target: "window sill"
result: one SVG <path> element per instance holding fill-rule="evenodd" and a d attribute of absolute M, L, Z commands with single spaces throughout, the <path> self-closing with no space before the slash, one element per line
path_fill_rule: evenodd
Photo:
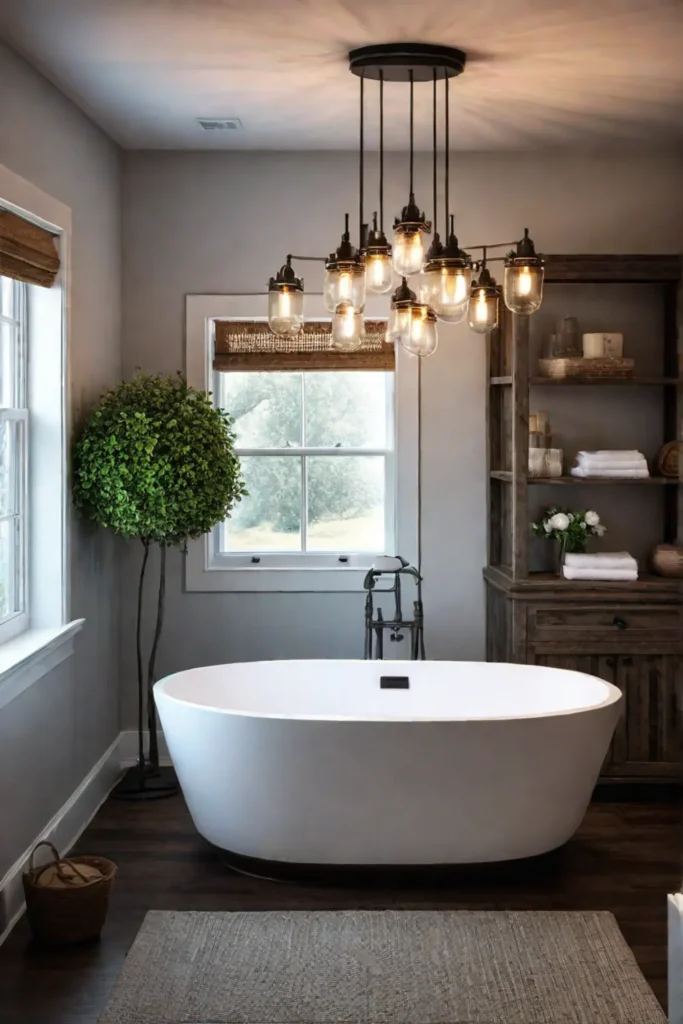
<path fill-rule="evenodd" d="M 258 567 L 244 568 L 204 567 L 199 556 L 193 557 L 193 553 L 189 553 L 186 561 L 185 588 L 187 592 L 286 593 L 318 593 L 363 592 L 363 583 L 370 565 L 333 568 L 288 568 Z"/>
<path fill-rule="evenodd" d="M 30 629 L 0 646 L 0 709 L 8 704 L 73 653 L 75 637 L 84 624 L 85 619 L 77 619 L 64 626 L 44 629 Z"/>

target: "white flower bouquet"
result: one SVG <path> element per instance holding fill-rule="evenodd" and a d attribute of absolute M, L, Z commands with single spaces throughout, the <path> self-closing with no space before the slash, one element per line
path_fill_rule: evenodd
<path fill-rule="evenodd" d="M 574 511 L 554 507 L 548 509 L 540 521 L 532 524 L 532 531 L 536 536 L 559 542 L 563 555 L 566 552 L 586 552 L 588 539 L 593 536 L 602 537 L 607 529 L 601 522 L 597 512 L 590 510 L 582 510 Z"/>

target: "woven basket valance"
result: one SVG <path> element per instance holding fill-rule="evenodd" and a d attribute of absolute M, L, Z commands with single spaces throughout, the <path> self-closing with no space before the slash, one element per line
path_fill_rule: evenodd
<path fill-rule="evenodd" d="M 368 370 L 393 371 L 395 363 L 394 345 L 385 341 L 386 320 L 368 320 L 365 324 L 365 336 L 362 346 L 354 352 L 335 351 L 331 343 L 331 324 L 325 321 L 305 323 L 301 332 L 295 338 L 285 339 L 272 334 L 266 322 L 244 320 L 216 320 L 215 328 L 214 370 L 227 372 L 232 371 Z"/>
<path fill-rule="evenodd" d="M 26 283 L 49 287 L 53 285 L 60 268 L 60 261 L 55 242 L 55 236 L 43 228 L 34 224 L 11 212 L 0 209 L 0 276 L 7 276 Z"/>

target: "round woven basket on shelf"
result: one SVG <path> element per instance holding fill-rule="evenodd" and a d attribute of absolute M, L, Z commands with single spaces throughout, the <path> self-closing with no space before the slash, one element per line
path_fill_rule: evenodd
<path fill-rule="evenodd" d="M 658 456 L 658 467 L 661 474 L 666 477 L 671 478 L 678 478 L 680 474 L 680 467 L 683 456 L 683 442 L 672 441 L 665 444 L 661 449 Z"/>
<path fill-rule="evenodd" d="M 659 575 L 672 578 L 683 578 L 683 547 L 670 544 L 657 545 L 653 552 L 652 559 L 652 565 L 655 572 Z"/>
<path fill-rule="evenodd" d="M 106 917 L 109 896 L 117 868 L 114 863 L 102 857 L 82 855 L 61 859 L 56 849 L 50 842 L 41 842 L 33 849 L 28 871 L 22 875 L 29 922 L 36 939 L 43 943 L 58 945 L 82 942 L 99 936 Z M 43 846 L 50 847 L 54 860 L 37 867 L 33 866 L 36 850 Z"/>

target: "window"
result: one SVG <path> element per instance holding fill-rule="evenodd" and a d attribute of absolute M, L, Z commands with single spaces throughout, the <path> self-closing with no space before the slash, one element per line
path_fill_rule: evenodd
<path fill-rule="evenodd" d="M 306 295 L 306 318 L 312 334 L 297 342 L 297 351 L 310 353 L 302 360 L 289 350 L 272 355 L 273 339 L 260 325 L 265 319 L 266 295 L 193 295 L 186 298 L 186 371 L 189 384 L 212 392 L 217 405 L 226 409 L 235 420 L 237 446 L 249 495 L 234 510 L 233 516 L 202 539 L 189 543 L 185 565 L 185 586 L 188 591 L 224 592 L 362 592 L 363 578 L 377 554 L 400 554 L 414 564 L 417 557 L 418 361 L 403 351 L 388 355 L 369 340 L 367 349 L 339 365 L 327 358 L 317 323 L 330 320 L 320 295 Z M 373 295 L 366 304 L 366 318 L 372 321 L 386 317 L 386 303 Z"/>
<path fill-rule="evenodd" d="M 0 643 L 24 630 L 28 622 L 28 566 L 27 562 L 28 516 L 27 482 L 28 470 L 27 288 L 25 284 L 0 276 Z"/>
<path fill-rule="evenodd" d="M 237 447 L 249 496 L 243 499 L 230 519 L 216 529 L 215 556 L 226 560 L 226 565 L 304 566 L 369 565 L 373 555 L 394 551 L 394 372 L 360 371 L 217 372 L 214 398 L 235 420 Z"/>

